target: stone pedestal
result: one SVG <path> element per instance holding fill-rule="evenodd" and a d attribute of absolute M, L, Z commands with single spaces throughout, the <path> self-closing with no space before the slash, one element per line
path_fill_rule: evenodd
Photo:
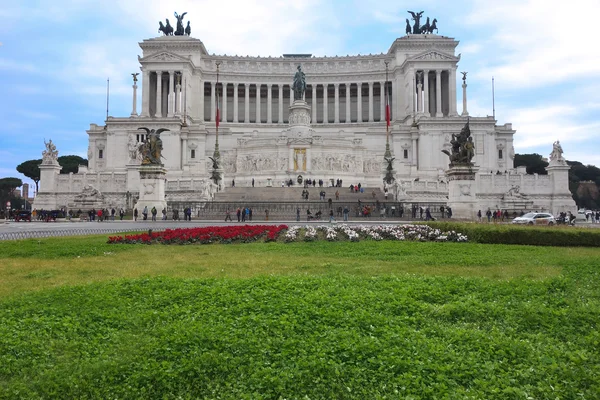
<path fill-rule="evenodd" d="M 295 100 L 289 109 L 289 126 L 310 126 L 311 121 L 311 117 L 310 112 L 311 109 L 307 102 L 303 100 Z"/>
<path fill-rule="evenodd" d="M 448 181 L 449 194 L 448 199 L 448 205 L 452 210 L 452 218 L 467 220 L 473 220 L 476 218 L 478 202 L 477 201 L 475 175 L 478 168 L 468 165 L 451 165 L 446 174 Z"/>
<path fill-rule="evenodd" d="M 58 208 L 56 195 L 57 189 L 57 179 L 62 168 L 55 159 L 49 162 L 45 161 L 39 165 L 40 173 L 39 190 L 34 200 L 32 207 L 36 209 L 52 210 Z"/>
<path fill-rule="evenodd" d="M 167 203 L 165 199 L 165 182 L 166 170 L 163 166 L 156 165 L 139 166 L 140 181 L 139 194 L 139 198 L 134 207 L 138 209 L 140 216 L 145 206 L 148 207 L 149 219 L 151 214 L 150 211 L 155 206 L 158 212 L 157 218 L 160 218 L 162 210 L 167 208 Z"/>
<path fill-rule="evenodd" d="M 551 178 L 552 188 L 552 199 L 550 209 L 551 212 L 555 215 L 561 212 L 572 211 L 574 214 L 577 210 L 576 204 L 570 191 L 568 188 L 568 174 L 570 167 L 564 160 L 552 160 L 546 170 Z"/>

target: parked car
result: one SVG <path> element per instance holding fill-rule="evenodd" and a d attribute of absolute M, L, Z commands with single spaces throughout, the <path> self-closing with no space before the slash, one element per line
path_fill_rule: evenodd
<path fill-rule="evenodd" d="M 514 219 L 513 219 L 512 223 L 515 224 L 542 225 L 552 225 L 556 224 L 555 218 L 552 214 L 544 213 L 530 212 Z"/>
<path fill-rule="evenodd" d="M 17 212 L 15 216 L 15 222 L 24 221 L 31 222 L 31 211 L 21 210 Z"/>

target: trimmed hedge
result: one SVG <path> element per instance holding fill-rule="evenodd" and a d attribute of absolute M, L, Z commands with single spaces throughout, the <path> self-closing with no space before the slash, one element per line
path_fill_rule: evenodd
<path fill-rule="evenodd" d="M 471 223 L 448 221 L 434 221 L 426 224 L 444 231 L 450 231 L 454 230 L 467 236 L 470 242 L 486 244 L 510 244 L 544 246 L 585 247 L 600 247 L 600 229 L 556 226 L 524 226 L 508 224 Z"/>

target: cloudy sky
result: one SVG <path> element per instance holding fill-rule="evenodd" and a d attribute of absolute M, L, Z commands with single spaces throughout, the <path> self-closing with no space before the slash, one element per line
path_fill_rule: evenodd
<path fill-rule="evenodd" d="M 44 139 L 53 139 L 61 155 L 75 154 L 87 157 L 87 129 L 90 123 L 103 125 L 106 112 L 106 79 L 111 78 L 110 116 L 128 116 L 131 111 L 131 72 L 138 71 L 139 40 L 157 36 L 158 21 L 186 11 L 192 26 L 192 36 L 202 40 L 210 53 L 264 56 L 279 56 L 284 53 L 308 53 L 331 56 L 387 52 L 394 39 L 404 35 L 407 10 L 425 10 L 425 16 L 438 19 L 439 33 L 461 40 L 456 53 L 463 53 L 458 71 L 468 71 L 469 111 L 472 116 L 492 115 L 491 78 L 495 78 L 497 124 L 512 122 L 515 129 L 515 150 L 520 153 L 538 153 L 548 157 L 554 140 L 560 140 L 567 159 L 600 166 L 600 52 L 595 42 L 597 18 L 600 14 L 600 0 L 572 0 L 567 3 L 557 0 L 429 0 L 425 2 L 397 0 L 196 0 L 192 1 L 178 0 L 39 0 L 17 1 L 1 0 L 0 29 L 0 177 L 18 176 L 15 166 L 28 159 L 41 158 Z"/>

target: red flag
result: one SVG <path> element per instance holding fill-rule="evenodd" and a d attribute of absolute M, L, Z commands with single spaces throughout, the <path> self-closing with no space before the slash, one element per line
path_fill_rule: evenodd
<path fill-rule="evenodd" d="M 217 101 L 216 112 L 216 125 L 217 129 L 219 127 L 220 115 L 220 111 L 218 107 L 218 103 Z"/>
<path fill-rule="evenodd" d="M 386 105 L 386 119 L 387 127 L 391 126 L 390 125 L 391 116 L 390 113 L 390 108 L 389 103 L 387 104 Z M 387 101 L 385 102 L 387 103 Z"/>

